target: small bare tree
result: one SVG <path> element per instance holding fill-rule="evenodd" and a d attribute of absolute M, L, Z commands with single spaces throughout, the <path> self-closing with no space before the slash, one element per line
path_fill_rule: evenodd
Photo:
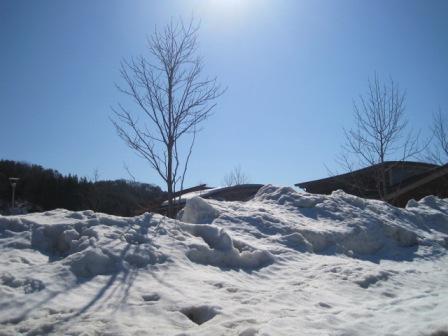
<path fill-rule="evenodd" d="M 113 111 L 112 121 L 119 135 L 127 145 L 148 161 L 150 165 L 166 183 L 168 200 L 168 216 L 174 217 L 173 198 L 178 186 L 182 189 L 196 135 L 201 123 L 208 118 L 216 104 L 214 100 L 223 93 L 215 79 L 202 79 L 203 61 L 197 54 L 199 26 L 192 21 L 186 26 L 182 21 L 176 22 L 171 21 L 162 31 L 155 30 L 154 34 L 148 40 L 149 55 L 122 62 L 120 71 L 125 84 L 116 88 L 131 98 L 136 105 L 142 118 L 137 118 L 135 114 L 120 104 Z M 181 144 L 180 140 L 190 135 L 189 145 Z"/>
<path fill-rule="evenodd" d="M 243 184 L 248 183 L 249 179 L 247 175 L 242 171 L 241 166 L 237 166 L 232 169 L 232 171 L 225 176 L 223 181 L 223 185 L 227 187 Z"/>
<path fill-rule="evenodd" d="M 433 115 L 432 130 L 434 144 L 433 149 L 429 151 L 429 155 L 427 155 L 426 159 L 437 164 L 446 164 L 448 160 L 448 121 L 447 116 L 443 114 L 440 108 L 439 111 Z"/>
<path fill-rule="evenodd" d="M 376 73 L 373 80 L 369 80 L 368 92 L 365 96 L 360 95 L 359 100 L 354 102 L 354 111 L 355 127 L 349 130 L 344 129 L 346 142 L 343 148 L 342 162 L 346 163 L 350 171 L 355 167 L 349 157 L 357 162 L 355 166 L 368 166 L 379 164 L 377 174 L 375 178 L 379 195 L 383 199 L 387 192 L 387 171 L 383 163 L 388 160 L 403 161 L 420 153 L 424 149 L 419 144 L 419 133 L 407 132 L 407 121 L 404 116 L 406 95 L 392 79 L 386 84 L 380 81 Z"/>

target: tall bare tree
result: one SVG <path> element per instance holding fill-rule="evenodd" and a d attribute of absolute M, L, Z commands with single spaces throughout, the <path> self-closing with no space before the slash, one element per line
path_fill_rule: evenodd
<path fill-rule="evenodd" d="M 440 108 L 439 111 L 433 115 L 432 130 L 434 144 L 432 150 L 429 151 L 429 155 L 427 155 L 426 159 L 432 162 L 439 164 L 446 164 L 448 160 L 448 119 L 446 115 L 442 113 Z"/>
<path fill-rule="evenodd" d="M 392 79 L 384 84 L 375 73 L 373 80 L 369 80 L 368 91 L 366 95 L 360 95 L 359 99 L 354 102 L 354 111 L 355 127 L 349 130 L 344 129 L 346 142 L 343 148 L 342 160 L 351 171 L 353 167 L 353 161 L 350 161 L 349 156 L 356 161 L 355 166 L 368 166 L 379 164 L 377 173 L 375 177 L 379 195 L 382 199 L 387 194 L 387 172 L 383 163 L 388 160 L 402 161 L 415 156 L 423 150 L 419 143 L 419 133 L 416 134 L 407 130 L 408 122 L 404 116 L 405 109 L 406 95 Z"/>
<path fill-rule="evenodd" d="M 249 179 L 247 175 L 243 172 L 241 166 L 238 165 L 232 169 L 232 171 L 225 176 L 223 182 L 224 186 L 228 187 L 243 184 L 248 183 Z"/>
<path fill-rule="evenodd" d="M 173 217 L 173 196 L 179 186 L 182 189 L 197 132 L 202 122 L 208 118 L 216 105 L 215 101 L 223 92 L 215 79 L 203 78 L 203 60 L 197 55 L 199 26 L 192 21 L 187 24 L 181 21 L 170 21 L 162 31 L 156 30 L 148 40 L 148 55 L 122 62 L 120 71 L 124 82 L 123 86 L 117 85 L 118 89 L 134 101 L 139 115 L 120 104 L 113 111 L 112 121 L 119 135 L 127 145 L 148 161 L 150 165 L 166 183 L 168 199 L 168 216 Z M 180 141 L 189 136 L 189 145 Z"/>

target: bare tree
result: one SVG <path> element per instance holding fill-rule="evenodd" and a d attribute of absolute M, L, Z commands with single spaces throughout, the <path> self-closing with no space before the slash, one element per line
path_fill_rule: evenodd
<path fill-rule="evenodd" d="M 232 171 L 225 176 L 223 182 L 224 186 L 228 187 L 243 184 L 248 183 L 249 179 L 247 175 L 242 171 L 241 166 L 238 165 L 232 169 Z"/>
<path fill-rule="evenodd" d="M 100 177 L 99 171 L 97 167 L 95 170 L 94 168 L 93 175 L 93 179 L 92 177 L 93 182 L 98 182 Z"/>
<path fill-rule="evenodd" d="M 350 162 L 349 170 L 353 169 L 353 161 L 348 160 L 348 155 L 357 162 L 357 166 L 368 166 L 379 164 L 377 174 L 375 178 L 379 195 L 382 199 L 387 194 L 387 171 L 383 163 L 388 160 L 403 161 L 415 156 L 424 149 L 419 143 L 419 133 L 407 132 L 408 123 L 404 116 L 405 109 L 406 95 L 391 78 L 387 84 L 380 81 L 375 73 L 374 80 L 369 80 L 368 91 L 365 96 L 360 95 L 359 100 L 354 102 L 354 111 L 355 127 L 349 130 L 344 129 L 346 142 L 344 146 L 343 162 Z"/>
<path fill-rule="evenodd" d="M 135 114 L 120 104 L 113 111 L 112 121 L 119 135 L 127 145 L 148 161 L 150 165 L 166 183 L 168 199 L 168 216 L 173 217 L 173 196 L 178 186 L 182 189 L 197 132 L 201 123 L 208 118 L 216 104 L 214 100 L 223 93 L 218 84 L 216 78 L 203 78 L 203 60 L 197 54 L 199 26 L 194 24 L 193 20 L 186 26 L 181 20 L 177 22 L 172 21 L 161 31 L 156 30 L 148 40 L 148 55 L 122 62 L 120 71 L 125 84 L 116 88 L 133 100 L 142 118 L 137 118 Z M 190 140 L 189 145 L 180 141 L 188 136 Z"/>
<path fill-rule="evenodd" d="M 130 181 L 135 182 L 137 182 L 135 176 L 131 171 L 128 166 L 124 161 L 123 163 L 123 167 L 127 173 L 130 179 Z"/>
<path fill-rule="evenodd" d="M 435 143 L 432 149 L 429 153 L 425 158 L 428 160 L 437 164 L 446 164 L 448 160 L 448 121 L 447 116 L 443 114 L 440 108 L 439 111 L 433 115 L 432 129 L 433 139 Z"/>

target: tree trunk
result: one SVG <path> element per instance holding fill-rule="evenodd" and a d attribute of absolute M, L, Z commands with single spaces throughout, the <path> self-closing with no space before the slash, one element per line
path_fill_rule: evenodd
<path fill-rule="evenodd" d="M 173 183 L 172 168 L 173 150 L 173 146 L 171 142 L 172 141 L 169 141 L 167 151 L 167 171 L 167 185 L 168 199 L 168 203 L 167 216 L 173 219 L 174 215 L 173 192 Z"/>

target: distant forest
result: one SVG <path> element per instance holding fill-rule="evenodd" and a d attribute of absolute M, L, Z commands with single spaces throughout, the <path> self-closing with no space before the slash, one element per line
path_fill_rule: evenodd
<path fill-rule="evenodd" d="M 18 205 L 25 206 L 31 211 L 44 211 L 59 208 L 63 208 L 76 211 L 89 209 L 110 214 L 124 216 L 132 216 L 158 206 L 165 198 L 165 193 L 158 186 L 125 180 L 103 181 L 92 182 L 83 177 L 72 175 L 65 176 L 53 169 L 46 169 L 38 165 L 7 160 L 0 160 L 0 211 L 6 212 L 11 202 L 11 185 L 8 177 L 15 177 L 20 178 L 16 188 L 16 200 Z"/>

